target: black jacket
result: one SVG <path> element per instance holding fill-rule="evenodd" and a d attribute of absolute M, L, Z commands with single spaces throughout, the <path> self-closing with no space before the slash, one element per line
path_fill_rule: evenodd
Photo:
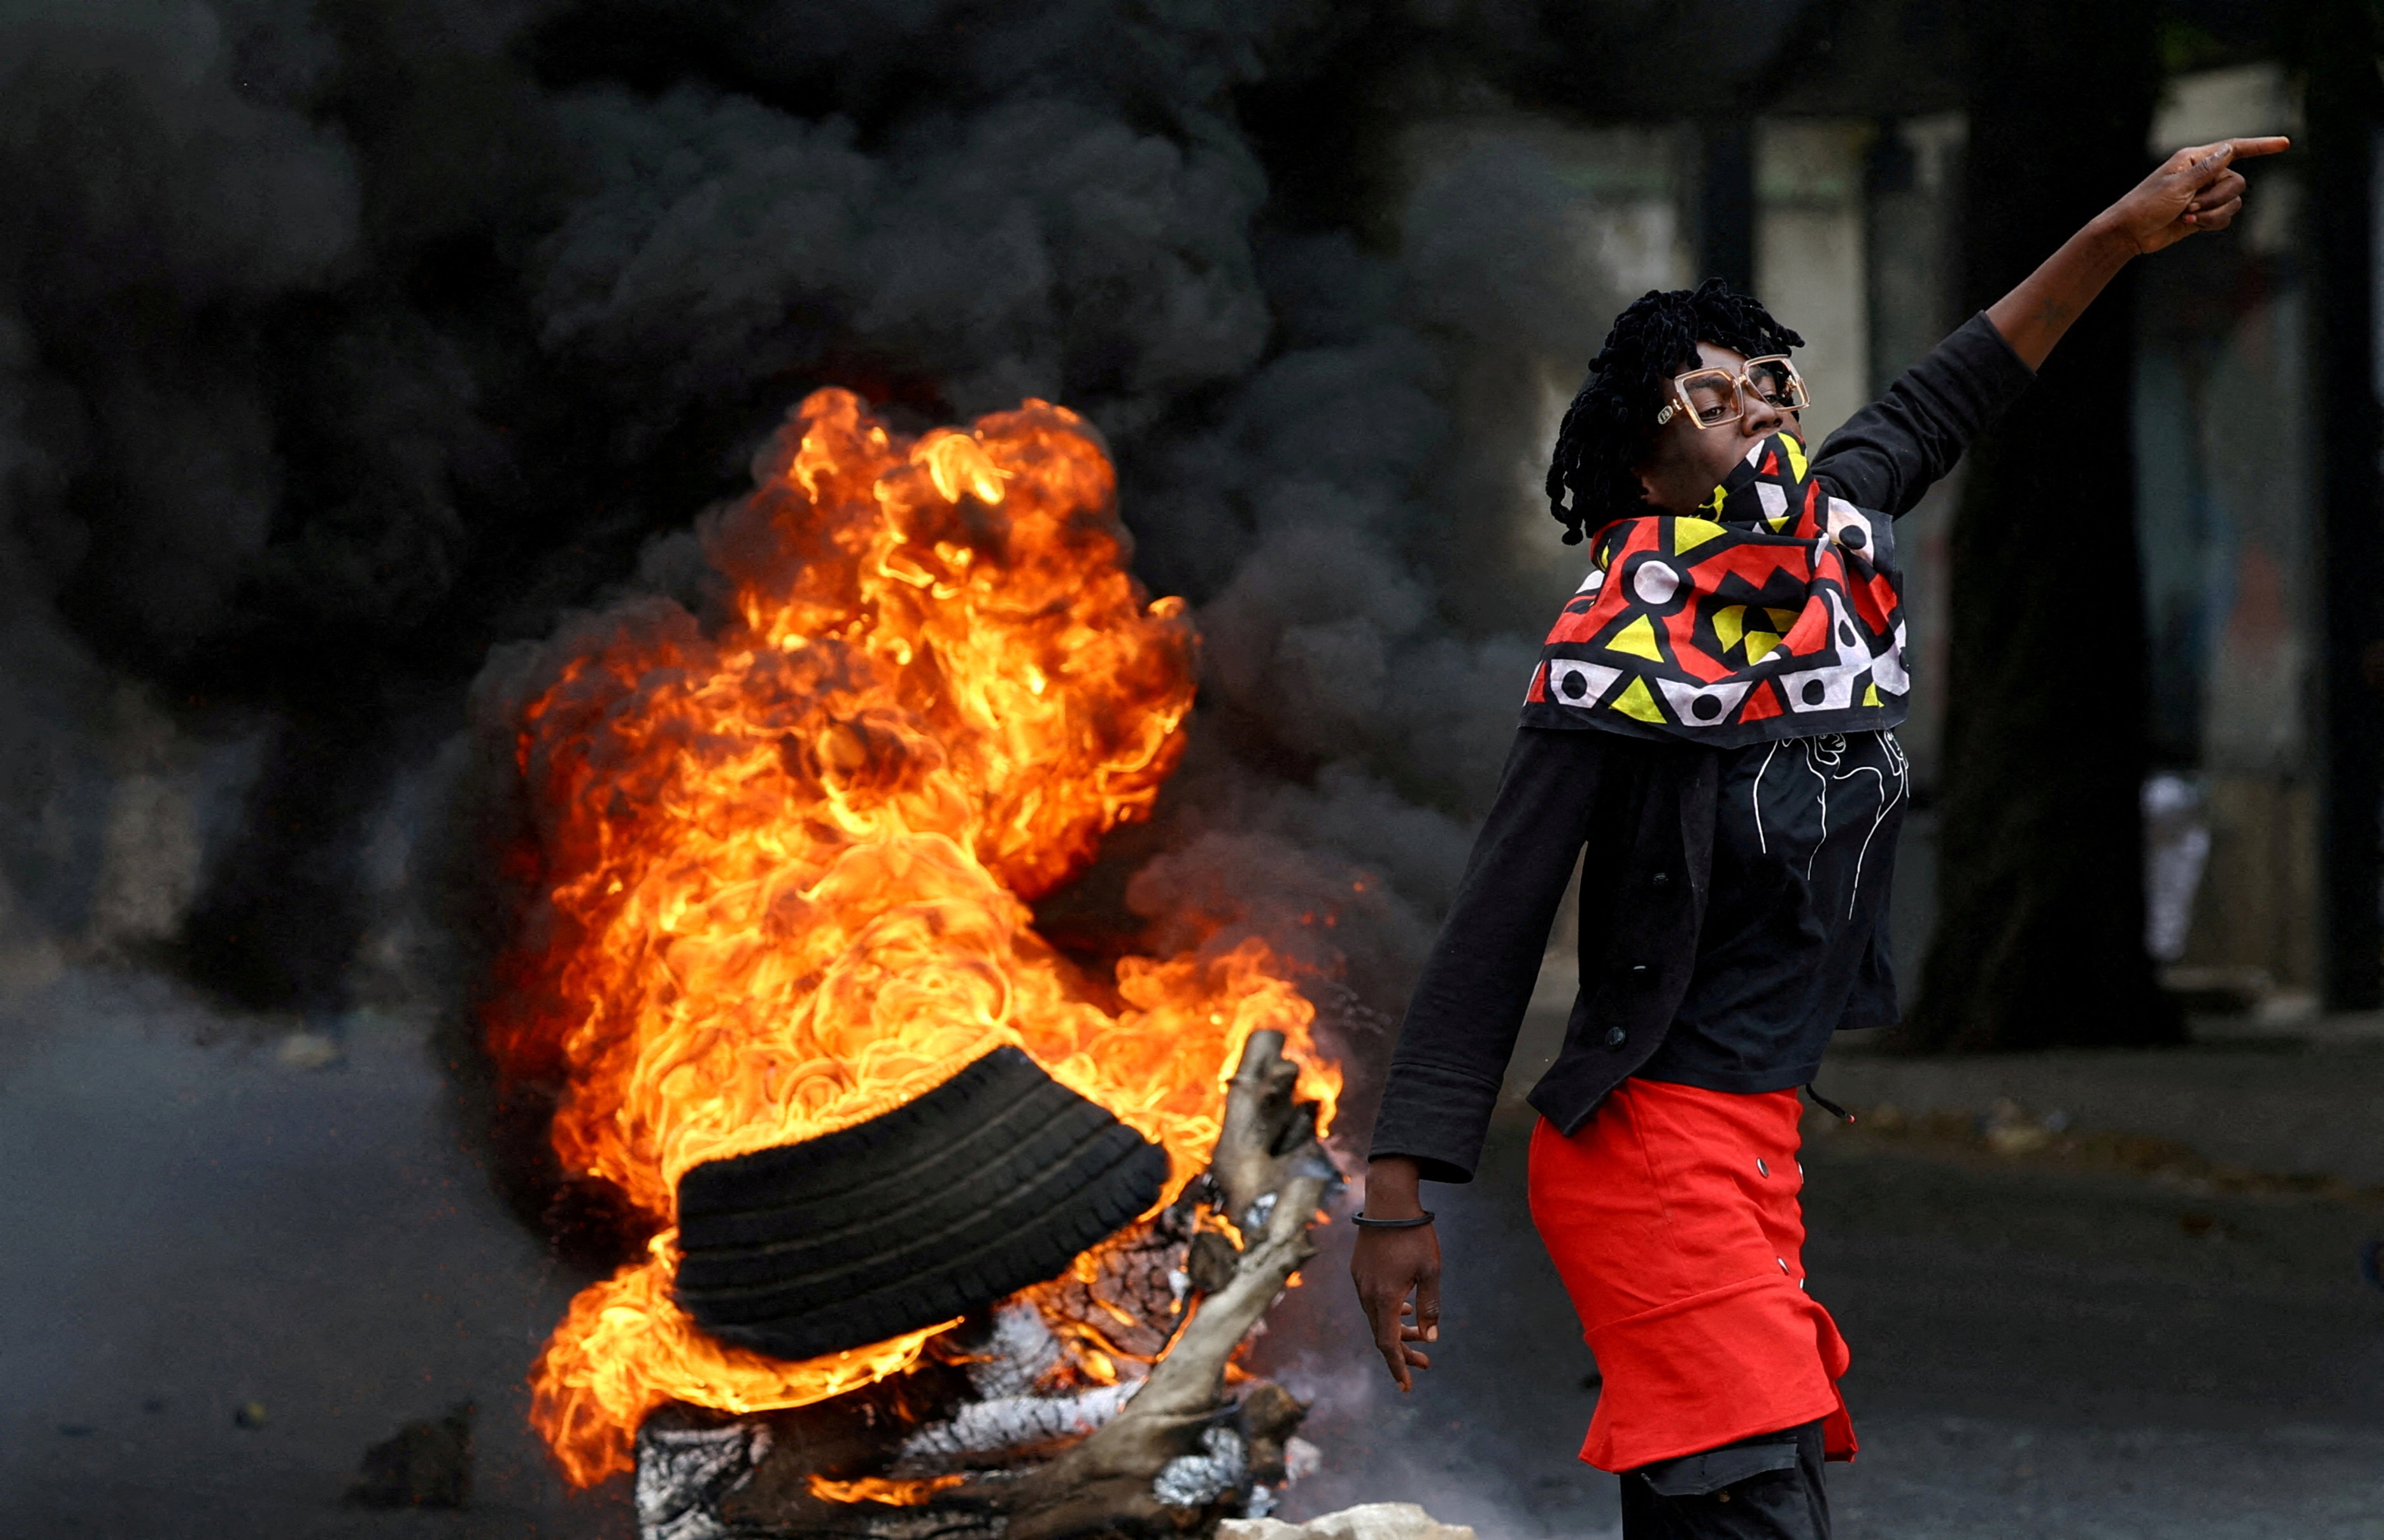
<path fill-rule="evenodd" d="M 1706 906 L 1715 832 L 1718 750 L 1600 731 L 1521 728 L 1454 902 L 1409 1003 L 1374 1132 L 1372 1154 L 1412 1156 L 1428 1180 L 1470 1181 L 1574 859 L 1596 830 L 1583 886 L 1579 946 L 1581 982 L 1558 1059 L 1530 1093 L 1530 1103 L 1567 1136 L 1578 1130 L 1610 1090 L 1643 1066 L 1662 1041 L 1691 982 Z M 1831 437 L 1815 458 L 1815 472 L 1836 494 L 1868 511 L 1902 516 L 1950 469 L 1967 446 L 2034 377 L 1981 314 L 1952 335 Z"/>

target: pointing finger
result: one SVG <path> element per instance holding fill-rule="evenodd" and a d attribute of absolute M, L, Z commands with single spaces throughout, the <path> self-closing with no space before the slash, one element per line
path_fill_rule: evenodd
<path fill-rule="evenodd" d="M 2291 141 L 2283 135 L 2231 139 L 2179 149 L 2164 168 L 2171 174 L 2185 176 L 2199 183 L 2219 173 L 2235 160 L 2279 153 L 2290 147 Z"/>

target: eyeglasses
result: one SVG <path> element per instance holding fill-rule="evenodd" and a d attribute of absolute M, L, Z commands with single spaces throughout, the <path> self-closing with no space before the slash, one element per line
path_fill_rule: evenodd
<path fill-rule="evenodd" d="M 1658 412 L 1658 425 L 1667 424 L 1676 413 L 1686 411 L 1694 426 L 1703 431 L 1744 419 L 1750 400 L 1757 400 L 1783 413 L 1805 410 L 1809 400 L 1800 375 L 1785 354 L 1748 359 L 1739 374 L 1718 368 L 1698 369 L 1674 377 L 1675 397 Z"/>

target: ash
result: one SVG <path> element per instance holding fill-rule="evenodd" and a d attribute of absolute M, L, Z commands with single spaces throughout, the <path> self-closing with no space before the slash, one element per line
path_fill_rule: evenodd
<path fill-rule="evenodd" d="M 773 1435 L 767 1424 L 757 1420 L 705 1428 L 667 1428 L 650 1423 L 638 1434 L 634 1497 L 640 1540 L 719 1540 L 732 1533 L 714 1512 L 720 1497 L 746 1482 L 771 1447 Z"/>
<path fill-rule="evenodd" d="M 1203 1509 L 1242 1484 L 1249 1470 L 1248 1445 L 1233 1428 L 1220 1426 L 1206 1430 L 1201 1436 L 1201 1454 L 1180 1457 L 1164 1467 L 1154 1480 L 1151 1488 L 1160 1500 L 1173 1508 Z"/>

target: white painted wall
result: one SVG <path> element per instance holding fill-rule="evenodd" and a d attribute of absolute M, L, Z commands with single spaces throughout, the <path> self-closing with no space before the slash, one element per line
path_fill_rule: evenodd
<path fill-rule="evenodd" d="M 1874 129 L 1869 123 L 1801 119 L 1761 121 L 1756 128 L 1757 294 L 1774 315 L 1807 339 L 1796 359 L 1813 398 L 1805 424 L 1807 437 L 1816 443 L 1870 400 L 1869 314 L 1863 191 L 1865 160 Z"/>

